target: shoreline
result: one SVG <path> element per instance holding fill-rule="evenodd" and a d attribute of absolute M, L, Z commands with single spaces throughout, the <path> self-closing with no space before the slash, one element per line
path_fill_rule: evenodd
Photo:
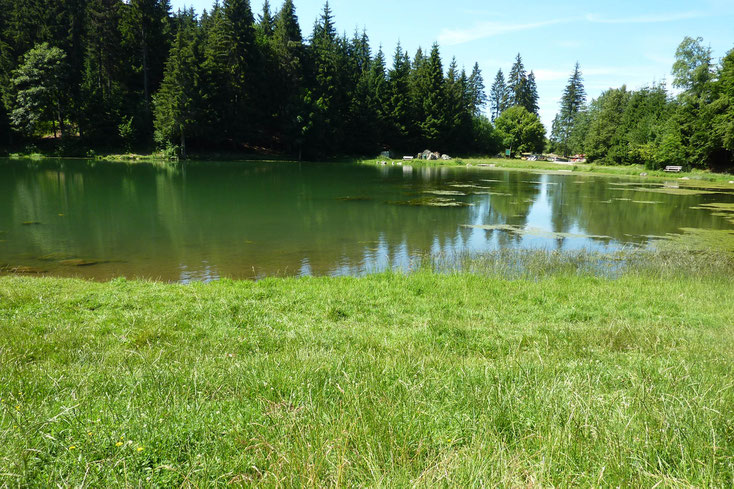
<path fill-rule="evenodd" d="M 184 160 L 163 155 L 130 153 L 105 155 L 65 157 L 49 156 L 38 154 L 26 155 L 14 154 L 4 157 L 11 160 L 89 160 L 116 163 L 126 163 L 173 164 L 188 161 L 215 162 L 270 162 L 307 164 L 312 162 L 372 164 L 378 164 L 382 161 L 387 161 L 387 165 L 408 165 L 416 167 L 475 167 L 500 170 L 550 171 L 569 174 L 590 174 L 602 176 L 635 177 L 651 180 L 679 180 L 686 183 L 686 178 L 693 182 L 714 182 L 734 185 L 734 173 L 721 173 L 697 169 L 675 173 L 646 169 L 641 165 L 614 166 L 591 163 L 559 163 L 539 161 L 528 162 L 523 160 L 474 157 L 463 158 L 459 157 L 449 160 L 403 160 L 379 158 L 339 157 L 300 161 L 288 158 L 281 158 L 270 155 L 245 155 L 218 153 L 194 155 Z"/>

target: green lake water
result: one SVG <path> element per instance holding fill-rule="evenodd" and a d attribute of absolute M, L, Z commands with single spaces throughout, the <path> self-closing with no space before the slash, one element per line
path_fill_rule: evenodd
<path fill-rule="evenodd" d="M 627 247 L 651 247 L 659 238 L 700 237 L 697 230 L 716 233 L 711 242 L 734 242 L 734 185 L 702 190 L 672 176 L 670 182 L 650 182 L 642 178 L 615 178 L 583 174 L 537 173 L 480 168 L 377 166 L 325 163 L 236 162 L 230 163 L 194 162 L 168 165 L 128 164 L 78 160 L 0 160 L 0 273 L 25 273 L 105 279 L 121 276 L 185 282 L 214 280 L 221 277 L 242 278 L 297 275 L 361 275 L 391 267 L 408 268 L 425 256 L 449 257 L 504 248 L 615 251 Z"/>

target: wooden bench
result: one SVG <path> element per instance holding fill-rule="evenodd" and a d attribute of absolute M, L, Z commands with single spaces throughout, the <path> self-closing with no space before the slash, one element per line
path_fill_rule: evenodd
<path fill-rule="evenodd" d="M 666 172 L 681 172 L 683 168 L 682 166 L 666 166 L 664 170 Z"/>

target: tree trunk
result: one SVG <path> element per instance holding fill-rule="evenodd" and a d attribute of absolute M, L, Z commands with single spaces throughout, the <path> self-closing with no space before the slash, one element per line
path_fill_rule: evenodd
<path fill-rule="evenodd" d="M 142 54 L 144 86 L 144 94 L 146 109 L 149 114 L 150 111 L 150 104 L 149 81 L 148 52 L 147 34 L 144 24 L 142 27 Z"/>
<path fill-rule="evenodd" d="M 180 151 L 181 159 L 186 159 L 186 146 L 185 133 L 182 127 L 181 130 L 181 147 Z"/>

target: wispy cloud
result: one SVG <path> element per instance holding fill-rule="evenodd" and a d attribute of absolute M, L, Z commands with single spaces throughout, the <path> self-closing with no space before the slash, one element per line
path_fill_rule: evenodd
<path fill-rule="evenodd" d="M 632 17 L 620 18 L 607 18 L 594 14 L 587 14 L 585 18 L 589 23 L 610 24 L 635 24 L 664 23 L 673 22 L 705 17 L 708 15 L 703 12 L 697 11 L 691 11 L 687 12 L 654 14 L 642 15 Z"/>
<path fill-rule="evenodd" d="M 589 13 L 582 17 L 575 18 L 555 19 L 544 21 L 520 23 L 489 21 L 476 23 L 471 27 L 452 29 L 445 28 L 440 33 L 438 39 L 441 44 L 448 45 L 456 45 L 487 38 L 515 32 L 526 31 L 550 26 L 578 22 L 586 22 L 594 24 L 648 24 L 673 22 L 708 17 L 707 13 L 700 11 L 690 11 L 686 12 L 654 14 L 650 14 L 621 18 L 608 18 L 597 14 Z M 578 47 L 578 44 L 573 41 L 560 41 L 558 45 L 562 47 L 571 48 Z"/>
<path fill-rule="evenodd" d="M 478 23 L 471 27 L 463 29 L 443 29 L 439 36 L 440 44 L 455 45 L 514 32 L 530 30 L 563 23 L 569 21 L 565 19 L 552 20 L 530 23 L 511 23 L 490 21 Z"/>

